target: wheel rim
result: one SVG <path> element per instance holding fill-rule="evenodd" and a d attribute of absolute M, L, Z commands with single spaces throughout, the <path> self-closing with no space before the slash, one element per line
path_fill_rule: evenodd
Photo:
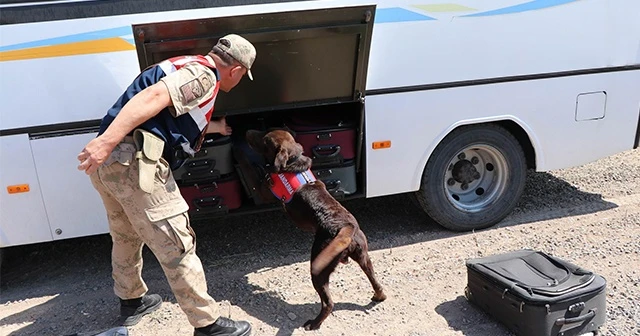
<path fill-rule="evenodd" d="M 456 153 L 449 162 L 444 180 L 445 192 L 450 203 L 459 210 L 470 212 L 478 212 L 484 210 L 504 194 L 509 176 L 506 159 L 502 153 L 494 147 L 486 144 L 469 146 Z"/>

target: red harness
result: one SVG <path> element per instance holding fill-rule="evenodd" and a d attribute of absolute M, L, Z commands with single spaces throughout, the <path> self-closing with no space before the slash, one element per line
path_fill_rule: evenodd
<path fill-rule="evenodd" d="M 285 203 L 289 203 L 292 199 L 293 195 L 302 185 L 316 181 L 316 178 L 311 170 L 299 173 L 270 173 L 269 175 L 271 182 L 270 190 L 278 199 Z"/>

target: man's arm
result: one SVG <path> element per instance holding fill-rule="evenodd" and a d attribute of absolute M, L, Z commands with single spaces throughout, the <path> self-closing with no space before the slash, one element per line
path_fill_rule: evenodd
<path fill-rule="evenodd" d="M 88 176 L 96 171 L 101 164 L 107 159 L 117 144 L 129 133 L 135 128 L 149 119 L 156 115 L 166 107 L 172 105 L 168 89 L 164 83 L 159 82 L 146 88 L 128 101 L 104 133 L 88 143 L 78 156 L 78 160 L 82 163 L 78 166 L 78 170 L 83 170 Z"/>
<path fill-rule="evenodd" d="M 101 135 L 106 143 L 114 147 L 128 134 L 136 127 L 148 120 L 156 115 L 166 107 L 172 105 L 168 90 L 164 83 L 159 82 L 148 87 L 130 99 L 113 121 L 107 130 Z"/>
<path fill-rule="evenodd" d="M 212 117 L 206 131 L 207 134 L 218 133 L 222 134 L 223 135 L 228 136 L 232 134 L 232 128 L 226 124 L 226 117 L 223 117 L 219 119 L 215 119 Z"/>

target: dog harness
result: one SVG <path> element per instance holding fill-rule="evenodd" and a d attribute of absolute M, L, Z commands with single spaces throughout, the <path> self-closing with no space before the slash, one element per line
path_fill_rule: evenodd
<path fill-rule="evenodd" d="M 302 185 L 316 181 L 316 178 L 311 170 L 308 170 L 300 173 L 270 173 L 269 177 L 271 181 L 270 185 L 270 189 L 273 194 L 284 203 L 288 203 L 292 200 L 293 195 Z"/>

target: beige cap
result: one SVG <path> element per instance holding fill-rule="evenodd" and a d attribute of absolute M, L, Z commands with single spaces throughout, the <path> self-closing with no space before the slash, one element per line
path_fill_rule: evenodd
<path fill-rule="evenodd" d="M 252 80 L 254 79 L 250 70 L 256 56 L 256 49 L 247 39 L 235 34 L 229 34 L 219 39 L 217 46 L 220 48 L 236 60 L 247 69 L 247 76 Z"/>

